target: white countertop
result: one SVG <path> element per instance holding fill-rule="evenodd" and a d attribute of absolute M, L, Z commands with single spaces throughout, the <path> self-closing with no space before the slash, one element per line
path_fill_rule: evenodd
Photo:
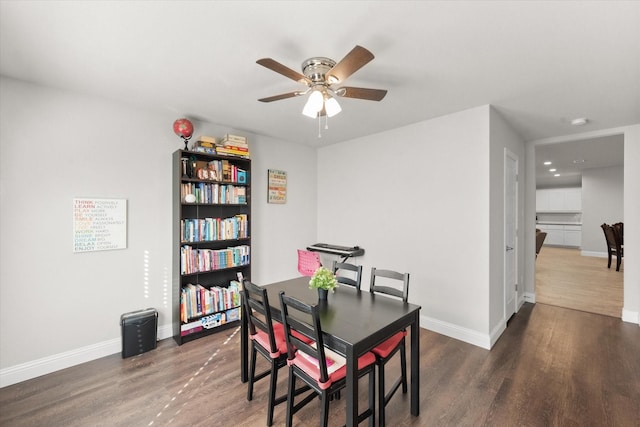
<path fill-rule="evenodd" d="M 582 223 L 580 222 L 568 222 L 550 221 L 537 221 L 536 224 L 541 225 L 580 225 L 581 227 Z"/>

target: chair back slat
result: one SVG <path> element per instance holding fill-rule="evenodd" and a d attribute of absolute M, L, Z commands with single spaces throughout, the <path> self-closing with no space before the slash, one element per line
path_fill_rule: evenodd
<path fill-rule="evenodd" d="M 267 334 L 269 338 L 270 352 L 274 353 L 278 351 L 273 328 L 273 323 L 267 290 L 254 284 L 248 280 L 244 280 L 243 285 L 243 289 L 241 293 L 244 307 L 249 329 L 249 335 L 255 335 L 259 329 Z"/>
<path fill-rule="evenodd" d="M 307 355 L 319 361 L 318 365 L 320 372 L 320 382 L 324 383 L 328 381 L 328 374 L 320 321 L 317 305 L 309 305 L 295 298 L 288 296 L 283 291 L 279 293 L 284 327 L 289 360 L 293 360 L 296 356 L 296 351 L 303 352 Z M 303 341 L 291 333 L 295 331 L 311 340 L 315 343 L 315 346 Z"/>
<path fill-rule="evenodd" d="M 333 263 L 332 270 L 337 279 L 338 283 L 347 285 L 355 287 L 359 291 L 361 287 L 362 265 L 358 266 L 350 263 L 341 263 L 334 260 Z M 343 270 L 351 273 L 351 277 L 342 274 Z"/>
<path fill-rule="evenodd" d="M 370 284 L 370 293 L 379 293 L 389 295 L 400 298 L 404 302 L 408 302 L 409 278 L 409 273 L 402 273 L 391 270 L 373 268 L 372 266 Z M 391 286 L 392 281 L 397 281 L 401 282 L 401 287 L 395 287 Z M 384 280 L 384 284 L 382 284 L 376 279 L 381 278 L 388 280 Z"/>

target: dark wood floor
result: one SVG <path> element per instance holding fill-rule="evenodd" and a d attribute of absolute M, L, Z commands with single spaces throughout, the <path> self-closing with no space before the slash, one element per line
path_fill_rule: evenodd
<path fill-rule="evenodd" d="M 489 351 L 421 329 L 421 399 L 419 417 L 410 417 L 408 395 L 395 395 L 386 412 L 389 426 L 640 426 L 640 327 L 615 318 L 541 304 L 526 304 L 515 317 L 492 350 Z M 257 383 L 253 402 L 246 401 L 246 385 L 239 382 L 239 333 L 234 329 L 177 347 L 172 340 L 161 341 L 157 349 L 136 357 L 124 359 L 114 355 L 11 386 L 0 389 L 0 426 L 208 426 L 265 425 L 267 382 Z M 294 421 L 298 425 L 316 425 L 320 407 L 314 402 L 298 413 Z M 344 399 L 332 402 L 331 425 L 341 425 L 344 421 Z M 283 425 L 285 406 L 280 404 L 275 411 L 274 425 Z M 287 371 L 282 369 L 279 383 L 280 390 L 285 391 Z M 396 371 L 397 363 L 388 370 Z M 367 403 L 363 394 L 361 404 Z"/>

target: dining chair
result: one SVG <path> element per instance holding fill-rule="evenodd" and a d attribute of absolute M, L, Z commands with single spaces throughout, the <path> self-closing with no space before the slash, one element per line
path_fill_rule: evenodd
<path fill-rule="evenodd" d="M 616 256 L 616 271 L 619 271 L 621 263 L 623 256 L 623 249 L 619 240 L 612 226 L 604 223 L 600 226 L 603 229 L 606 241 L 608 254 L 608 268 L 612 267 L 611 266 L 612 256 Z"/>
<path fill-rule="evenodd" d="M 322 265 L 319 254 L 316 252 L 298 249 L 298 270 L 301 275 L 306 276 L 312 276 L 318 268 Z"/>
<path fill-rule="evenodd" d="M 540 251 L 547 235 L 547 233 L 541 231 L 536 233 L 536 258 Z"/>
<path fill-rule="evenodd" d="M 385 426 L 385 408 L 388 403 L 401 384 L 403 393 L 407 394 L 406 344 L 405 344 L 407 332 L 406 329 L 397 333 L 372 349 L 376 357 L 376 364 L 378 368 L 378 394 L 379 426 Z M 405 304 L 408 300 L 409 273 L 401 273 L 390 270 L 378 269 L 373 267 L 371 271 L 370 288 L 370 293 L 389 295 L 393 297 L 400 298 Z M 385 394 L 385 366 L 390 359 L 400 350 L 401 375 L 393 384 L 388 393 Z"/>
<path fill-rule="evenodd" d="M 358 266 L 350 263 L 343 263 L 333 260 L 332 270 L 337 279 L 338 283 L 347 285 L 355 287 L 359 292 L 361 285 L 362 265 Z M 350 272 L 350 276 L 347 276 L 342 273 L 346 272 Z"/>
<path fill-rule="evenodd" d="M 612 227 L 615 233 L 621 247 L 625 246 L 624 245 L 624 226 L 623 222 L 620 222 L 612 224 Z"/>
<path fill-rule="evenodd" d="M 252 401 L 254 383 L 270 375 L 270 381 L 268 401 L 267 426 L 271 426 L 273 422 L 273 414 L 275 406 L 287 400 L 286 394 L 276 398 L 276 393 L 278 370 L 287 364 L 287 346 L 284 334 L 284 326 L 280 323 L 273 321 L 266 289 L 259 287 L 248 280 L 244 280 L 241 294 L 248 325 L 249 336 L 251 343 L 251 355 L 248 381 L 247 400 Z M 258 374 L 255 373 L 257 352 L 261 354 L 270 364 L 270 368 Z"/>
<path fill-rule="evenodd" d="M 320 425 L 326 427 L 328 423 L 329 401 L 342 389 L 346 387 L 346 360 L 340 355 L 324 347 L 323 334 L 320 319 L 318 305 L 309 305 L 295 298 L 288 296 L 282 291 L 279 295 L 288 353 L 289 374 L 287 408 L 286 415 L 287 419 L 286 426 L 291 427 L 293 422 L 293 415 L 304 406 L 319 397 L 321 401 L 321 421 Z M 369 407 L 357 416 L 358 424 L 367 418 L 371 427 L 375 426 L 375 364 L 376 358 L 373 353 L 367 352 L 358 359 L 357 375 L 359 379 L 368 374 L 369 390 L 368 396 Z M 296 379 L 300 378 L 312 391 L 296 404 L 294 403 Z M 311 343 L 301 340 L 300 336 L 307 338 Z"/>

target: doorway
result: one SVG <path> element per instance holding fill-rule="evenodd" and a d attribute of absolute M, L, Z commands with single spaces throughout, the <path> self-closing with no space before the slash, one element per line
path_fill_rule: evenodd
<path fill-rule="evenodd" d="M 622 317 L 623 293 L 623 272 L 614 272 L 613 276 L 607 267 L 605 239 L 600 224 L 623 221 L 624 155 L 624 135 L 620 134 L 549 144 L 539 144 L 535 146 L 536 188 L 581 187 L 582 206 L 578 216 L 581 229 L 579 243 L 564 244 L 553 241 L 543 246 L 535 262 L 536 302 L 618 317 Z M 550 215 L 536 215 L 536 227 L 540 228 L 539 219 Z M 556 218 L 562 218 L 570 212 L 551 215 Z M 544 161 L 551 161 L 552 165 L 544 165 Z M 561 221 L 553 227 L 563 227 Z"/>

